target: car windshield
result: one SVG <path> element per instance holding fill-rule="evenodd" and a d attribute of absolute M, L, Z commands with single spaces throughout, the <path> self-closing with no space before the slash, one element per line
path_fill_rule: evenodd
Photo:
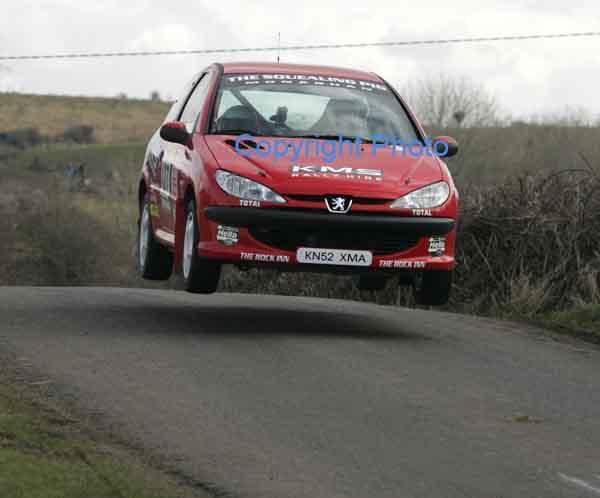
<path fill-rule="evenodd" d="M 246 133 L 258 136 L 307 137 L 342 137 L 370 140 L 379 136 L 393 137 L 407 142 L 418 140 L 418 135 L 410 118 L 388 86 L 377 82 L 319 75 L 267 74 L 232 74 L 222 76 L 217 96 L 210 132 L 214 134 L 239 134 Z"/>

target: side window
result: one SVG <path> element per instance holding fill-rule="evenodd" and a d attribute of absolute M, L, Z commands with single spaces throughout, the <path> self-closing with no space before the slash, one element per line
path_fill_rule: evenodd
<path fill-rule="evenodd" d="M 164 122 L 168 122 L 176 120 L 176 118 L 179 112 L 180 105 L 179 101 L 175 101 L 172 105 L 166 116 L 164 120 Z"/>
<path fill-rule="evenodd" d="M 210 77 L 205 73 L 200 80 L 189 97 L 183 109 L 183 111 L 179 120 L 187 124 L 193 124 L 198 116 L 203 105 L 208 92 L 209 87 Z"/>
<path fill-rule="evenodd" d="M 225 111 L 234 106 L 242 104 L 229 90 L 223 90 L 220 97 L 217 115 L 216 114 L 215 119 L 219 118 L 223 115 Z"/>
<path fill-rule="evenodd" d="M 192 79 L 187 82 L 177 97 L 175 101 L 172 105 L 163 122 L 176 121 L 181 114 L 181 110 L 188 97 L 195 85 L 199 79 L 199 75 L 197 73 Z"/>

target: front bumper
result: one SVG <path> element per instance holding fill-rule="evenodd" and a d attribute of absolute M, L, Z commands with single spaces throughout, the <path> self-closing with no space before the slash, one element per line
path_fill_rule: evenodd
<path fill-rule="evenodd" d="M 239 227 L 268 226 L 289 228 L 291 225 L 295 228 L 316 227 L 326 229 L 343 231 L 350 230 L 372 231 L 373 232 L 388 231 L 410 235 L 422 236 L 427 235 L 436 236 L 447 235 L 454 227 L 454 220 L 450 218 L 423 218 L 361 213 L 357 214 L 335 214 L 316 212 L 312 210 L 281 209 L 273 208 L 251 208 L 224 206 L 210 206 L 204 209 L 205 216 L 212 221 L 223 225 Z"/>
<path fill-rule="evenodd" d="M 306 209 L 282 208 L 253 208 L 229 206 L 207 206 L 200 214 L 207 222 L 204 227 L 208 232 L 199 245 L 199 255 L 203 257 L 246 266 L 276 266 L 285 271 L 310 271 L 355 272 L 376 271 L 394 273 L 428 269 L 451 270 L 454 266 L 455 219 L 446 217 L 415 217 L 369 212 L 338 214 Z M 335 248 L 350 250 L 370 250 L 373 255 L 372 262 L 368 267 L 315 265 L 298 262 L 297 247 Z M 218 225 L 239 229 L 239 239 L 234 245 L 225 245 L 215 239 Z M 428 250 L 429 237 L 445 237 L 446 245 L 443 254 L 431 254 Z"/>

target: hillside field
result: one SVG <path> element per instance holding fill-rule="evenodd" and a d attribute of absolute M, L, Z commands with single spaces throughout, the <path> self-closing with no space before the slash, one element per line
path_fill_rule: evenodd
<path fill-rule="evenodd" d="M 23 128 L 37 128 L 42 135 L 53 137 L 60 135 L 67 128 L 78 125 L 90 125 L 94 127 L 97 143 L 120 143 L 137 142 L 147 140 L 155 130 L 166 114 L 170 106 L 168 102 L 114 98 L 57 96 L 47 95 L 33 95 L 10 93 L 0 93 L 0 132 Z"/>
<path fill-rule="evenodd" d="M 577 322 L 598 336 L 597 315 L 600 298 L 600 230 L 598 213 L 600 206 L 600 128 L 578 127 L 521 124 L 502 128 L 459 129 L 439 130 L 431 135 L 448 134 L 460 141 L 460 155 L 448 162 L 462 197 L 457 271 L 453 299 L 446 309 L 464 312 L 545 320 L 574 329 Z M 136 187 L 148 136 L 163 118 L 169 104 L 159 102 L 0 94 L 0 134 L 8 124 L 12 129 L 40 125 L 40 131 L 46 135 L 59 134 L 68 126 L 83 124 L 94 126 L 99 144 L 48 143 L 0 156 L 0 172 L 3 188 L 0 196 L 0 285 L 71 285 L 176 286 L 176 282 L 149 283 L 138 278 L 134 265 L 137 211 Z M 396 293 L 392 285 L 380 293 L 359 293 L 348 277 L 228 270 L 220 285 L 223 291 L 274 293 L 373 300 L 379 303 L 413 305 L 409 292 Z M 65 172 L 68 164 L 85 164 L 86 187 L 73 189 Z"/>

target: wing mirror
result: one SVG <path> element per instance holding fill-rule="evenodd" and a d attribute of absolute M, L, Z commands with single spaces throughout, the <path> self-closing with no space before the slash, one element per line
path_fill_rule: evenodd
<path fill-rule="evenodd" d="M 169 142 L 176 143 L 184 145 L 189 146 L 190 142 L 191 134 L 187 130 L 186 126 L 183 122 L 175 121 L 163 124 L 160 130 L 160 137 L 164 140 Z"/>
<path fill-rule="evenodd" d="M 435 151 L 438 156 L 443 157 L 451 157 L 457 154 L 459 149 L 458 144 L 454 138 L 447 136 L 439 136 L 433 139 L 433 143 L 435 144 Z"/>

